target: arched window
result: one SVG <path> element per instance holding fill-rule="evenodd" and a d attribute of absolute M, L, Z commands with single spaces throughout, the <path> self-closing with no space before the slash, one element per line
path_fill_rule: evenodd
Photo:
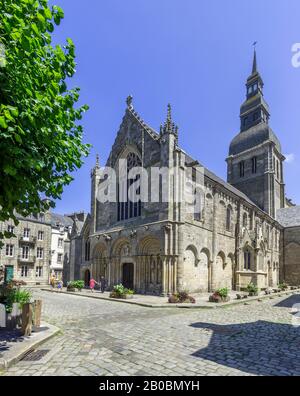
<path fill-rule="evenodd" d="M 267 235 L 266 234 L 267 241 L 267 246 L 269 249 L 270 245 L 270 227 L 268 224 L 266 229 Z"/>
<path fill-rule="evenodd" d="M 85 243 L 85 261 L 89 261 L 90 259 L 90 242 L 88 239 Z"/>
<path fill-rule="evenodd" d="M 141 160 L 136 154 L 131 152 L 127 157 L 127 178 L 123 181 L 119 181 L 118 188 L 118 221 L 122 220 L 126 220 L 132 218 L 141 216 L 141 202 L 139 198 L 137 201 L 132 201 L 129 197 L 129 190 L 131 185 L 137 181 L 141 177 L 137 174 L 135 178 L 129 178 L 129 172 L 134 168 L 142 166 Z M 140 195 L 140 186 L 136 191 L 136 195 Z"/>
<path fill-rule="evenodd" d="M 245 173 L 245 162 L 243 161 L 242 160 L 239 164 L 240 177 L 244 177 Z"/>
<path fill-rule="evenodd" d="M 244 251 L 244 269 L 246 270 L 250 270 L 251 268 L 251 253 L 248 249 Z"/>
<path fill-rule="evenodd" d="M 245 227 L 246 228 L 248 224 L 248 217 L 247 213 L 244 213 L 243 218 L 243 227 Z"/>
<path fill-rule="evenodd" d="M 230 206 L 227 207 L 226 216 L 226 231 L 231 231 L 231 224 L 232 210 Z"/>

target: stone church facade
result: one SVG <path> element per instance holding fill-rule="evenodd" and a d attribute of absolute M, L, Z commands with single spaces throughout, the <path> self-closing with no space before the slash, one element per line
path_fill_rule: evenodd
<path fill-rule="evenodd" d="M 98 158 L 91 172 L 91 210 L 80 226 L 80 231 L 76 235 L 76 248 L 79 253 L 69 278 L 79 277 L 87 282 L 91 276 L 97 280 L 103 275 L 107 279 L 109 288 L 121 283 L 137 292 L 161 295 L 183 290 L 191 292 L 207 292 L 223 287 L 236 290 L 244 290 L 251 281 L 262 289 L 276 286 L 284 277 L 283 226 L 277 219 L 276 213 L 287 206 L 284 189 L 283 166 L 284 157 L 281 152 L 280 142 L 269 126 L 269 109 L 263 97 L 263 81 L 257 69 L 255 53 L 252 72 L 246 83 L 246 100 L 241 109 L 241 130 L 231 143 L 228 158 L 228 182 L 224 181 L 207 169 L 203 167 L 202 204 L 200 213 L 191 212 L 185 202 L 178 202 L 174 197 L 175 185 L 180 182 L 171 173 L 165 181 L 168 193 L 168 202 L 142 202 L 124 203 L 119 200 L 119 189 L 116 202 L 100 203 L 98 199 L 99 188 L 105 181 L 102 177 Z M 165 122 L 158 133 L 144 122 L 135 110 L 130 96 L 127 100 L 127 108 L 108 159 L 106 165 L 117 170 L 117 164 L 120 159 L 126 160 L 128 170 L 135 166 L 141 166 L 149 172 L 152 167 L 177 167 L 184 171 L 190 170 L 192 175 L 197 175 L 200 164 L 183 151 L 178 143 L 178 129 L 173 121 L 170 108 Z"/>

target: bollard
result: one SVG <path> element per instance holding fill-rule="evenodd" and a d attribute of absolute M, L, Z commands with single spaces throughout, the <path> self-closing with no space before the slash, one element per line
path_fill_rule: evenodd
<path fill-rule="evenodd" d="M 34 316 L 33 325 L 36 327 L 40 327 L 41 323 L 41 316 L 42 304 L 42 300 L 35 300 L 34 303 Z"/>
<path fill-rule="evenodd" d="M 23 305 L 22 312 L 22 335 L 26 336 L 30 336 L 31 334 L 32 329 L 33 311 L 33 306 L 31 303 L 27 303 Z"/>

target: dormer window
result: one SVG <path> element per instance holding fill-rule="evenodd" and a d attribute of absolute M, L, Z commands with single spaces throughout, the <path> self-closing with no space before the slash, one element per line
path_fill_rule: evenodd
<path fill-rule="evenodd" d="M 253 92 L 256 92 L 258 89 L 258 85 L 256 82 L 253 86 Z"/>
<path fill-rule="evenodd" d="M 248 95 L 250 95 L 251 94 L 253 89 L 252 85 L 248 87 Z"/>

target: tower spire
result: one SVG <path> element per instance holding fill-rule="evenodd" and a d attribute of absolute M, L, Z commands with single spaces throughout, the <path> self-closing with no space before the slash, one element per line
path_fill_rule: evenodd
<path fill-rule="evenodd" d="M 254 52 L 253 61 L 252 74 L 258 73 L 257 72 L 257 61 L 256 46 L 257 42 L 256 42 L 252 45 L 254 45 Z"/>
<path fill-rule="evenodd" d="M 99 169 L 100 167 L 99 155 L 97 152 L 96 157 L 96 161 L 95 168 Z"/>
<path fill-rule="evenodd" d="M 245 131 L 258 124 L 262 122 L 267 124 L 270 116 L 269 112 L 269 108 L 263 96 L 263 88 L 264 84 L 260 74 L 257 68 L 257 61 L 256 46 L 257 42 L 253 42 L 254 49 L 252 71 L 246 82 L 246 101 L 242 105 L 240 110 L 241 126 L 241 132 Z"/>

